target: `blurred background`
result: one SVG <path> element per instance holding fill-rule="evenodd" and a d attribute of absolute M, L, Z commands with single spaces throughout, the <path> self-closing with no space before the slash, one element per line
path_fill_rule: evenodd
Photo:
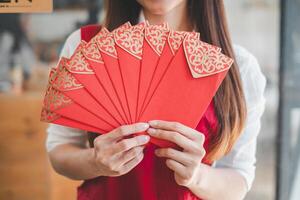
<path fill-rule="evenodd" d="M 103 18 L 102 0 L 54 0 L 54 12 L 50 14 L 0 14 L 0 200 L 48 200 L 75 199 L 76 189 L 80 182 L 71 181 L 55 174 L 49 164 L 44 145 L 47 124 L 39 122 L 41 104 L 48 77 L 49 68 L 55 66 L 64 41 L 70 33 L 85 24 L 98 23 Z M 235 1 L 225 0 L 230 30 L 232 35 L 233 42 L 246 48 L 257 57 L 263 72 L 267 78 L 267 87 L 265 95 L 267 99 L 266 110 L 263 117 L 262 126 L 258 141 L 256 178 L 252 188 L 246 199 L 251 200 L 300 200 L 300 83 L 297 79 L 300 75 L 300 0 L 243 0 Z"/>

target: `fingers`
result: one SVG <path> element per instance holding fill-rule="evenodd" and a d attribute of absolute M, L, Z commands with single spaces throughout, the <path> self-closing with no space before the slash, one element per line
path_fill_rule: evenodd
<path fill-rule="evenodd" d="M 126 152 L 120 153 L 118 154 L 116 158 L 117 158 L 117 162 L 116 160 L 117 165 L 121 167 L 122 166 L 123 166 L 127 163 L 133 159 L 137 157 L 142 153 L 143 153 L 144 147 L 145 146 L 140 146 L 133 148 Z"/>
<path fill-rule="evenodd" d="M 149 128 L 149 124 L 147 123 L 136 123 L 134 124 L 128 125 L 124 125 L 119 127 L 115 129 L 109 133 L 103 135 L 103 137 L 104 137 L 109 140 L 114 141 L 118 140 L 126 136 L 128 136 L 137 133 L 145 131 Z"/>
<path fill-rule="evenodd" d="M 112 149 L 113 149 L 115 153 L 118 153 L 127 151 L 135 147 L 140 146 L 147 144 L 150 140 L 150 136 L 146 135 L 142 135 L 131 138 L 125 139 L 124 139 L 112 145 Z"/>
<path fill-rule="evenodd" d="M 121 171 L 119 171 L 123 174 L 126 174 L 127 173 L 133 169 L 135 167 L 143 160 L 144 156 L 143 152 L 140 153 L 140 154 L 133 159 L 128 162 L 123 166 Z"/>
<path fill-rule="evenodd" d="M 171 159 L 167 159 L 166 162 L 167 167 L 169 168 L 177 174 L 183 177 L 185 177 L 186 171 L 187 171 L 185 166 L 178 162 Z"/>
<path fill-rule="evenodd" d="M 143 154 L 144 145 L 150 141 L 150 137 L 147 135 L 141 135 L 132 138 L 124 139 L 116 143 L 112 144 L 111 145 L 106 151 L 108 155 L 110 155 L 109 161 L 108 165 L 113 166 L 109 169 L 113 169 L 119 171 L 119 174 L 124 168 L 126 163 L 134 159 L 139 156 L 142 152 Z"/>
<path fill-rule="evenodd" d="M 156 150 L 155 153 L 158 157 L 163 157 L 174 160 L 182 164 L 182 165 L 189 166 L 196 164 L 196 162 L 198 162 L 196 158 L 194 158 L 188 154 L 189 153 L 179 151 L 172 148 L 161 148 Z"/>
<path fill-rule="evenodd" d="M 106 134 L 101 135 L 94 140 L 94 161 L 96 164 L 97 168 L 101 169 L 101 173 L 107 176 L 119 176 L 124 174 L 128 172 L 136 166 L 143 158 L 143 145 L 147 144 L 150 140 L 150 135 L 141 135 L 133 137 L 125 137 L 127 136 L 147 130 L 150 126 L 146 123 L 137 123 L 135 124 L 122 126 Z"/>
<path fill-rule="evenodd" d="M 177 132 L 158 129 L 149 128 L 147 131 L 150 135 L 156 138 L 157 138 L 169 141 L 174 143 L 186 150 L 192 151 L 195 147 L 195 143 L 193 141 Z"/>
<path fill-rule="evenodd" d="M 195 140 L 199 138 L 199 132 L 194 129 L 184 125 L 178 122 L 172 122 L 160 120 L 153 120 L 148 122 L 149 124 L 152 128 L 161 129 L 165 130 L 178 132 L 187 137 L 193 140 Z"/>

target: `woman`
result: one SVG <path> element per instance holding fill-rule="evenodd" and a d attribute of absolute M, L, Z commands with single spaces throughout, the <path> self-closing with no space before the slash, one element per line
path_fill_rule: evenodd
<path fill-rule="evenodd" d="M 263 96 L 265 85 L 265 78 L 262 74 L 255 58 L 248 52 L 239 46 L 232 47 L 227 29 L 223 1 L 219 0 L 113 0 L 107 0 L 106 5 L 106 17 L 105 26 L 111 30 L 127 21 L 136 24 L 145 18 L 152 24 L 161 23 L 167 21 L 172 29 L 183 31 L 190 31 L 194 30 L 200 32 L 202 40 L 221 47 L 224 53 L 235 59 L 235 63 L 229 72 L 196 130 L 176 122 L 162 121 L 158 119 L 148 122 L 122 126 L 106 134 L 99 136 L 93 140 L 93 148 L 86 148 L 87 134 L 82 131 L 52 124 L 48 130 L 47 146 L 51 162 L 58 173 L 73 179 L 86 180 L 78 189 L 78 199 L 83 200 L 105 199 L 112 200 L 124 199 L 159 200 L 176 200 L 205 199 L 226 200 L 243 199 L 251 187 L 254 178 L 256 141 L 260 126 L 260 119 L 264 109 L 265 100 Z M 183 150 L 158 148 L 153 145 L 143 146 L 149 142 L 149 136 L 139 136 L 127 138 L 135 133 L 146 130 L 151 137 L 155 137 L 176 143 Z M 69 57 L 80 42 L 81 34 L 80 30 L 73 33 L 66 42 L 62 55 Z M 214 162 L 203 162 L 204 159 Z"/>

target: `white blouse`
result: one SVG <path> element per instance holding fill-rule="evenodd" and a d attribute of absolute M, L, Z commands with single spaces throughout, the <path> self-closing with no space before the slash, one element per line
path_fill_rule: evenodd
<path fill-rule="evenodd" d="M 266 84 L 266 79 L 261 70 L 256 58 L 245 49 L 239 46 L 234 46 L 234 50 L 236 57 L 236 61 L 239 67 L 246 100 L 247 110 L 248 111 L 246 125 L 244 131 L 235 144 L 231 152 L 219 160 L 214 162 L 213 167 L 222 168 L 229 168 L 234 169 L 244 177 L 248 187 L 248 192 L 252 185 L 255 175 L 256 151 L 257 137 L 259 133 L 261 125 L 261 117 L 264 111 L 265 105 L 264 91 Z M 87 135 L 84 131 L 54 124 L 50 124 L 47 130 L 48 136 L 47 134 L 46 147 L 48 152 L 49 152 L 59 145 L 68 143 L 80 146 L 80 147 L 87 148 Z M 77 30 L 68 37 L 65 43 L 60 56 L 69 57 L 71 56 L 80 42 L 81 38 L 80 30 Z"/>

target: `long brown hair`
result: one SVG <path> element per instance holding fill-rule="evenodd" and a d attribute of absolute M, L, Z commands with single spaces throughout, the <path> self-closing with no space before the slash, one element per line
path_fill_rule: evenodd
<path fill-rule="evenodd" d="M 244 126 L 246 115 L 246 106 L 239 71 L 235 61 L 217 92 L 214 98 L 215 110 L 219 123 L 217 133 L 211 135 L 209 148 L 207 152 L 206 159 L 212 161 L 218 159 L 230 151 L 233 145 L 241 133 Z M 197 31 L 201 33 L 201 40 L 213 44 L 222 48 L 223 53 L 232 58 L 234 58 L 233 50 L 227 24 L 223 0 L 188 0 L 189 17 Z M 140 12 L 142 8 L 140 4 L 135 0 L 105 0 L 105 12 L 106 10 L 105 24 L 108 29 L 111 30 L 128 21 L 132 24 L 137 24 Z"/>

